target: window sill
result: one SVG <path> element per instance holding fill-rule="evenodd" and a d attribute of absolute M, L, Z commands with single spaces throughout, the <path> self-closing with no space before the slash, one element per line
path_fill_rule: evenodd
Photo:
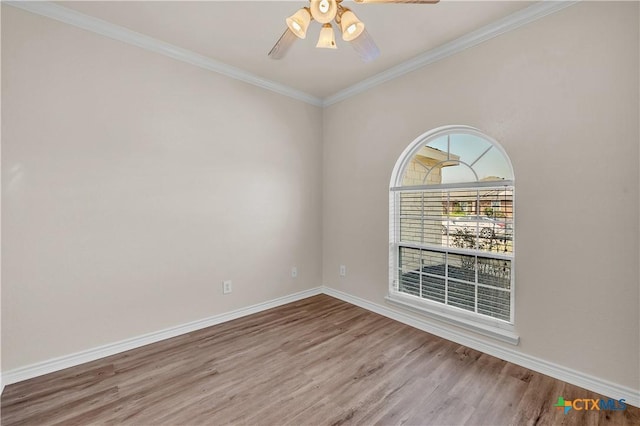
<path fill-rule="evenodd" d="M 452 325 L 507 343 L 514 345 L 519 345 L 519 336 L 515 333 L 513 325 L 496 321 L 492 324 L 491 319 L 487 319 L 486 323 L 478 321 L 476 318 L 470 318 L 470 315 L 464 315 L 464 311 L 459 314 L 451 313 L 447 307 L 443 306 L 431 306 L 426 302 L 412 300 L 412 298 L 393 293 L 385 298 L 389 303 L 434 319 Z"/>

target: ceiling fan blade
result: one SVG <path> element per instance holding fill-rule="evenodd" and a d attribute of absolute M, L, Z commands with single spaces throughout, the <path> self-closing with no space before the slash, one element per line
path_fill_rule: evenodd
<path fill-rule="evenodd" d="M 275 44 L 268 54 L 271 59 L 280 59 L 285 56 L 289 49 L 298 38 L 288 27 L 285 31 Z"/>
<path fill-rule="evenodd" d="M 425 4 L 434 4 L 439 2 L 439 0 L 355 0 L 356 3 L 404 3 Z"/>
<path fill-rule="evenodd" d="M 362 33 L 358 37 L 353 40 L 349 42 L 360 57 L 364 62 L 370 62 L 377 58 L 380 54 L 380 50 L 373 40 L 365 28 Z"/>

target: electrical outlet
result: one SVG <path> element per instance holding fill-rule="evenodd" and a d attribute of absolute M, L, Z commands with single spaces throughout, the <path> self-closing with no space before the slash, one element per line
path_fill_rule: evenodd
<path fill-rule="evenodd" d="M 346 266 L 344 265 L 340 265 L 339 270 L 339 275 L 342 277 L 346 277 Z"/>
<path fill-rule="evenodd" d="M 291 269 L 291 276 L 292 278 L 296 278 L 298 274 L 298 271 L 296 266 L 293 266 Z"/>
<path fill-rule="evenodd" d="M 226 280 L 224 281 L 223 282 L 223 294 L 228 294 L 232 292 L 232 281 L 230 280 Z"/>

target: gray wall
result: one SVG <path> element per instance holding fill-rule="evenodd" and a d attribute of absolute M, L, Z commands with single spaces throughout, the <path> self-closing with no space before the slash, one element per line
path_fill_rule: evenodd
<path fill-rule="evenodd" d="M 326 285 L 381 305 L 388 290 L 388 190 L 392 169 L 401 152 L 420 134 L 442 125 L 461 124 L 474 126 L 500 142 L 512 160 L 516 178 L 515 304 L 516 326 L 522 344 L 508 348 L 638 390 L 640 341 L 638 250 L 639 162 L 638 3 L 584 2 L 325 109 L 324 116 L 323 280 Z M 338 277 L 339 264 L 347 265 L 348 277 Z"/>
<path fill-rule="evenodd" d="M 204 318 L 321 285 L 321 109 L 180 62 L 8 6 L 2 8 L 2 166 L 3 246 L 2 351 L 3 371 Z M 233 279 L 234 293 L 222 296 L 221 285 L 224 279 Z M 289 268 L 298 266 L 299 276 L 292 280 Z"/>

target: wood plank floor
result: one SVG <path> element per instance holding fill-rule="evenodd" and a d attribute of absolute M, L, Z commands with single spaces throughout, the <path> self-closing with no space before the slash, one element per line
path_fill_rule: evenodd
<path fill-rule="evenodd" d="M 597 399 L 601 396 L 415 329 L 325 295 L 320 295 L 233 321 L 6 387 L 2 397 L 1 425 L 75 425 L 98 424 L 166 425 L 227 424 L 267 425 L 374 425 L 532 425 L 563 424 L 570 425 L 640 425 L 640 409 L 629 406 L 625 411 L 570 411 L 567 415 L 553 407 L 559 396 L 569 400 L 580 398 Z"/>

